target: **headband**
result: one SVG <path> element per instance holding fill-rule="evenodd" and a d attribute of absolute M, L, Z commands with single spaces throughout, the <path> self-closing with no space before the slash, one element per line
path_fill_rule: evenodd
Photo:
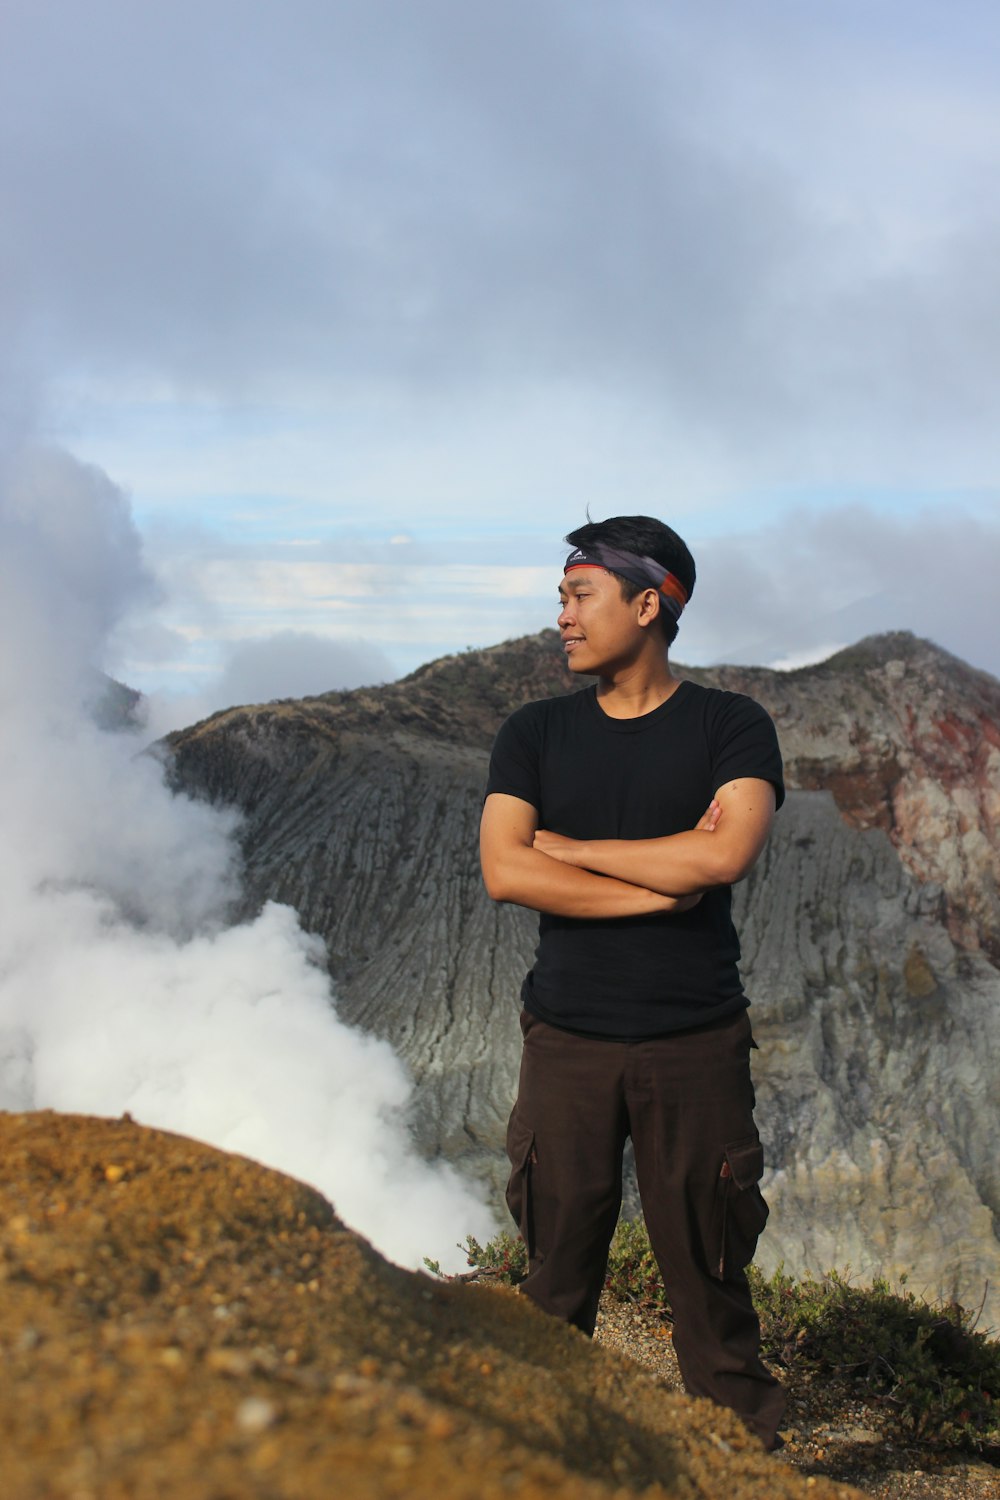
<path fill-rule="evenodd" d="M 656 589 L 664 598 L 666 607 L 676 621 L 688 601 L 688 594 L 678 579 L 660 563 L 651 557 L 618 550 L 604 544 L 594 542 L 586 550 L 577 548 L 568 557 L 563 572 L 568 572 L 575 568 L 596 566 L 615 573 L 642 587 Z"/>

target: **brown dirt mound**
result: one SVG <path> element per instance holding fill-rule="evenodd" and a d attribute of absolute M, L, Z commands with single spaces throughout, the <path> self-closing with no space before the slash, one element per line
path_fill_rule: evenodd
<path fill-rule="evenodd" d="M 111 1121 L 46 1113 L 0 1116 L 0 1354 L 6 1374 L 0 1404 L 5 1500 L 308 1500 L 327 1496 L 497 1500 L 623 1500 L 630 1495 L 738 1500 L 850 1497 L 860 1493 L 821 1479 L 806 1479 L 767 1455 L 731 1414 L 676 1394 L 511 1294 L 441 1283 L 391 1266 L 339 1221 L 318 1192 L 241 1158 L 125 1120 Z"/>

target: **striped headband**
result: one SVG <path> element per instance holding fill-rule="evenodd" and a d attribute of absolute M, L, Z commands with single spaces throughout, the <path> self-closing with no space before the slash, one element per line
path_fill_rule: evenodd
<path fill-rule="evenodd" d="M 615 573 L 642 587 L 652 587 L 663 595 L 666 607 L 676 621 L 688 601 L 688 594 L 678 579 L 660 563 L 651 557 L 618 550 L 604 544 L 595 542 L 586 549 L 576 549 L 567 558 L 564 573 L 576 568 L 596 566 Z"/>

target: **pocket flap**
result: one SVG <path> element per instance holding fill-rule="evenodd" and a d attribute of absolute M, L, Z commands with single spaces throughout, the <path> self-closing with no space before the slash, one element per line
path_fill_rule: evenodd
<path fill-rule="evenodd" d="M 739 1190 L 744 1190 L 759 1182 L 763 1174 L 764 1166 L 764 1158 L 763 1147 L 758 1139 L 751 1139 L 729 1145 L 724 1149 L 733 1182 Z"/>
<path fill-rule="evenodd" d="M 515 1115 L 509 1120 L 506 1144 L 508 1158 L 515 1169 L 523 1169 L 532 1155 L 534 1144 L 534 1131 Z"/>

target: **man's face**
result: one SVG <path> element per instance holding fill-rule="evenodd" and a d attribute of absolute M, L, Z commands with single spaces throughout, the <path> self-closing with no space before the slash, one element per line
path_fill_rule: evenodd
<path fill-rule="evenodd" d="M 559 588 L 561 607 L 557 621 L 568 666 L 576 674 L 603 674 L 634 659 L 646 639 L 646 631 L 637 621 L 638 601 L 627 603 L 622 597 L 618 580 L 600 567 L 575 567 L 564 576 Z"/>

